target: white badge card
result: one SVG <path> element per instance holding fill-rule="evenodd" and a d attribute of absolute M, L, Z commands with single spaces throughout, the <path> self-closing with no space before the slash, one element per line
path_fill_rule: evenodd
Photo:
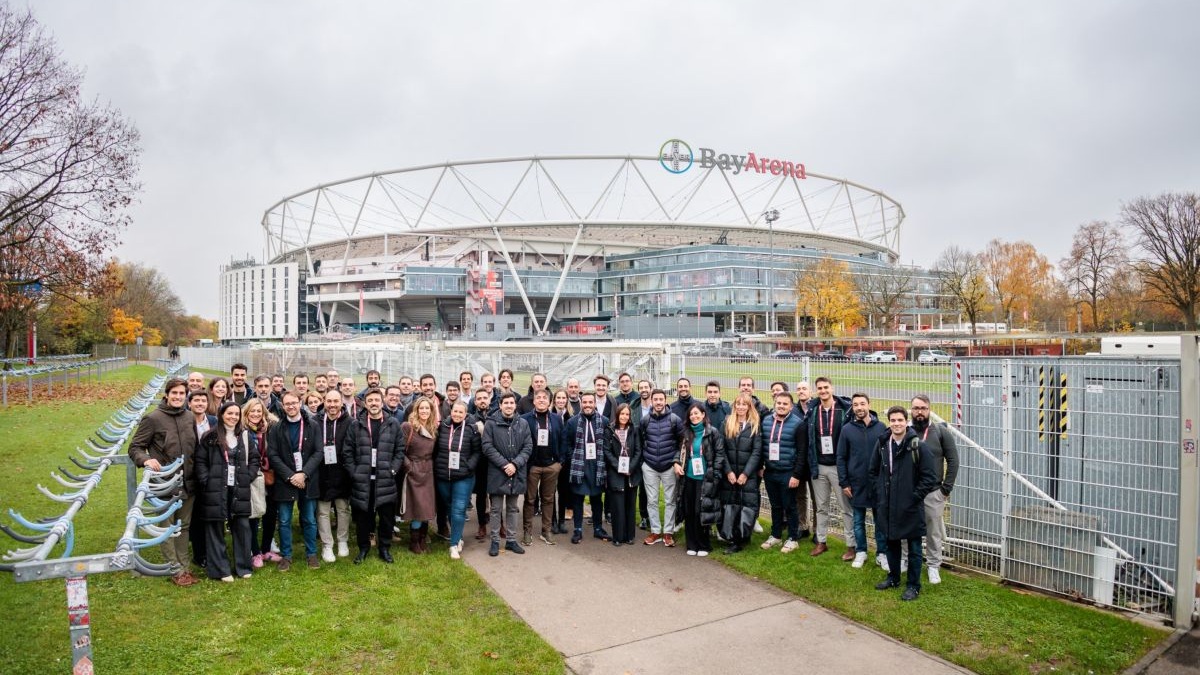
<path fill-rule="evenodd" d="M 324 464 L 328 465 L 337 464 L 337 459 L 336 446 L 332 445 L 326 445 L 323 447 L 324 455 Z"/>
<path fill-rule="evenodd" d="M 293 458 L 294 462 L 296 471 L 302 471 L 302 457 L 300 452 L 293 452 Z"/>
<path fill-rule="evenodd" d="M 780 461 L 780 442 L 771 442 L 769 445 L 769 457 L 768 457 L 770 461 Z"/>
<path fill-rule="evenodd" d="M 549 433 L 548 429 L 539 428 L 537 434 L 537 445 L 542 446 L 547 446 L 549 443 Z"/>
<path fill-rule="evenodd" d="M 695 457 L 691 459 L 692 467 L 692 473 L 697 476 L 703 474 L 703 459 L 700 457 Z"/>
<path fill-rule="evenodd" d="M 821 455 L 830 455 L 834 454 L 834 450 L 832 438 L 831 436 L 820 436 L 821 444 Z"/>
<path fill-rule="evenodd" d="M 230 464 L 227 468 L 227 473 L 226 486 L 235 486 L 235 473 L 236 467 Z"/>
<path fill-rule="evenodd" d="M 451 470 L 460 470 L 460 457 L 461 453 L 457 451 L 450 451 L 448 458 L 448 468 Z"/>
<path fill-rule="evenodd" d="M 630 458 L 627 456 L 621 456 L 618 460 L 618 473 L 626 475 L 630 474 Z"/>
<path fill-rule="evenodd" d="M 377 448 L 371 448 L 370 463 L 371 468 L 377 468 L 377 455 L 378 453 Z"/>
<path fill-rule="evenodd" d="M 594 442 L 586 442 L 585 445 L 585 459 L 590 460 L 595 460 L 597 456 L 596 445 Z"/>

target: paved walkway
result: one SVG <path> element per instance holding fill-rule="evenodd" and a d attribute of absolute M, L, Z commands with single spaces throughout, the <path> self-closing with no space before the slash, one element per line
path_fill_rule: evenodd
<path fill-rule="evenodd" d="M 617 548 L 588 536 L 581 545 L 571 545 L 563 535 L 553 548 L 536 540 L 524 556 L 502 551 L 498 558 L 488 557 L 486 545 L 470 540 L 463 556 L 522 619 L 564 655 L 568 667 L 574 674 L 707 672 L 744 673 L 793 673 L 803 670 L 801 653 L 823 654 L 831 671 L 844 675 L 859 673 L 877 675 L 961 673 L 965 670 L 893 640 L 768 585 L 741 575 L 714 560 L 686 556 L 682 548 L 648 547 L 638 544 Z"/>
<path fill-rule="evenodd" d="M 1191 630 L 1170 647 L 1145 669 L 1140 671 L 1146 675 L 1195 675 L 1200 674 L 1200 627 Z"/>

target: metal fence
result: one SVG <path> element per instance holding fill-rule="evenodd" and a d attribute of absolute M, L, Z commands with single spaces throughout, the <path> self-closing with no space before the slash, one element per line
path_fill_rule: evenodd
<path fill-rule="evenodd" d="M 961 418 L 960 473 L 950 501 L 947 551 L 957 564 L 1028 586 L 1148 614 L 1171 616 L 1176 584 L 1191 585 L 1190 575 L 1177 575 L 1180 480 L 1180 361 L 1087 357 L 1082 358 L 968 359 L 954 364 L 961 369 L 962 396 L 953 413 Z"/>

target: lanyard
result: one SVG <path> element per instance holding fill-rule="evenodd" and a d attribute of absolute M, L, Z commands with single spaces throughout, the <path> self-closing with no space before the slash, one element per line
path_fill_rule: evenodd
<path fill-rule="evenodd" d="M 454 426 L 452 423 L 449 428 L 449 434 L 447 448 L 449 450 L 453 449 Z M 460 426 L 461 431 L 460 434 L 457 452 L 461 453 L 462 444 L 465 437 L 465 427 Z"/>
<path fill-rule="evenodd" d="M 299 431 L 297 447 L 297 452 L 302 452 L 304 436 L 304 419 L 302 414 L 299 423 L 300 424 Z"/>
<path fill-rule="evenodd" d="M 369 416 L 366 418 L 366 422 L 368 429 L 368 436 L 370 444 L 374 445 L 375 443 L 373 434 L 373 430 L 371 424 L 371 419 Z"/>
<path fill-rule="evenodd" d="M 923 434 L 922 438 L 922 442 L 923 442 L 927 439 L 929 431 L 929 427 L 927 426 Z"/>
<path fill-rule="evenodd" d="M 329 422 L 327 417 L 324 425 L 323 423 L 323 445 L 329 445 L 328 440 L 328 436 L 329 436 L 327 423 Z M 336 431 L 338 419 L 333 419 L 333 433 L 336 442 Z"/>
<path fill-rule="evenodd" d="M 585 443 L 590 442 L 594 442 L 594 430 L 592 424 L 592 420 L 585 420 L 587 425 L 585 432 Z"/>
<path fill-rule="evenodd" d="M 539 429 L 546 429 L 548 425 L 549 414 L 545 412 L 545 419 L 544 421 L 538 417 L 542 413 L 535 413 L 535 421 L 537 424 Z"/>
<path fill-rule="evenodd" d="M 776 416 L 773 421 L 769 443 L 779 443 L 781 440 L 784 423 L 780 421 Z M 776 434 L 776 429 L 778 429 L 778 434 Z"/>
<path fill-rule="evenodd" d="M 819 435 L 821 436 L 832 435 L 833 427 L 834 411 L 836 406 L 831 406 L 829 409 L 829 424 L 830 434 L 825 434 L 825 423 L 824 406 L 817 406 L 818 417 Z"/>

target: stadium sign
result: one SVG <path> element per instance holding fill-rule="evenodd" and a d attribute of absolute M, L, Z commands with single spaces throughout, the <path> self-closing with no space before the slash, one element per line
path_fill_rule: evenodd
<path fill-rule="evenodd" d="M 753 151 L 742 154 L 718 153 L 710 148 L 700 147 L 698 159 L 687 143 L 679 139 L 670 139 L 661 146 L 659 154 L 660 164 L 669 172 L 678 174 L 686 172 L 696 162 L 702 168 L 710 169 L 715 166 L 723 171 L 731 171 L 733 175 L 754 172 L 760 174 L 782 175 L 800 179 L 807 179 L 804 163 L 759 156 Z"/>

